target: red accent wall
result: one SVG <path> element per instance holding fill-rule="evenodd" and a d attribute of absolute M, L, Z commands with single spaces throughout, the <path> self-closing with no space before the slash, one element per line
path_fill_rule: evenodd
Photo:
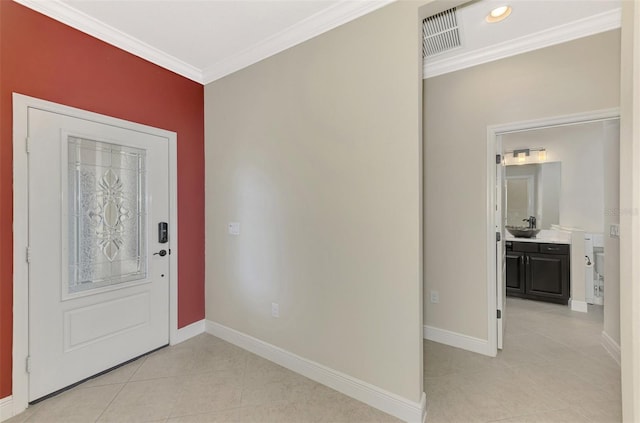
<path fill-rule="evenodd" d="M 178 137 L 178 180 L 179 270 L 178 303 L 179 328 L 204 318 L 204 90 L 203 86 L 96 39 L 9 0 L 0 0 L 0 399 L 12 394 L 12 264 L 13 260 L 12 243 L 12 92 L 18 93 L 176 132 Z"/>

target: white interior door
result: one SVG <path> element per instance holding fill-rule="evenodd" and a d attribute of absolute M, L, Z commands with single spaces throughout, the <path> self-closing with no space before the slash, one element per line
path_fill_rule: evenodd
<path fill-rule="evenodd" d="M 169 337 L 169 243 L 160 243 L 159 222 L 169 222 L 168 138 L 86 119 L 30 108 L 28 113 L 29 219 L 29 402 L 168 343 Z M 167 254 L 153 254 L 165 250 Z"/>
<path fill-rule="evenodd" d="M 496 237 L 496 277 L 497 311 L 498 315 L 497 322 L 497 348 L 502 350 L 504 337 L 505 323 L 506 295 L 506 276 L 505 237 L 505 232 L 504 225 L 506 213 L 506 182 L 505 167 L 500 160 L 496 165 L 496 214 L 496 233 L 500 235 Z M 500 136 L 497 136 L 497 151 L 502 151 Z"/>

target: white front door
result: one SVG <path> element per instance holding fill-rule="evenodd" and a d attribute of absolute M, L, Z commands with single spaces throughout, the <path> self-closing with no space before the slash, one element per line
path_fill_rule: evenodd
<path fill-rule="evenodd" d="M 29 402 L 37 399 L 166 344 L 169 340 L 169 244 L 161 239 L 162 222 L 169 224 L 169 205 L 168 138 L 101 122 L 90 118 L 84 119 L 29 107 L 28 112 L 29 220 Z"/>

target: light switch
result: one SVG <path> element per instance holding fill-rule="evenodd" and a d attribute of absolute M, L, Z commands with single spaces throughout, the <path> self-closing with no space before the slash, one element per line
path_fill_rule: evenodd
<path fill-rule="evenodd" d="M 228 233 L 232 235 L 239 235 L 240 233 L 240 223 L 238 222 L 230 222 L 228 225 Z"/>

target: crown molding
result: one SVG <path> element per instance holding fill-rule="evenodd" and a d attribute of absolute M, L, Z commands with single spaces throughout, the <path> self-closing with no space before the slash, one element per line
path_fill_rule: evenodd
<path fill-rule="evenodd" d="M 202 83 L 202 71 L 197 68 L 135 38 L 80 11 L 59 0 L 13 0 L 22 5 L 72 27 L 105 42 L 196 82 Z"/>
<path fill-rule="evenodd" d="M 371 12 L 396 1 L 397 0 L 373 0 L 369 1 L 342 1 L 333 6 L 323 10 L 248 48 L 215 64 L 204 69 L 203 74 L 203 83 L 207 84 L 294 46 Z"/>
<path fill-rule="evenodd" d="M 397 0 L 342 1 L 307 18 L 246 49 L 203 70 L 189 64 L 78 10 L 59 0 L 14 0 L 18 3 L 105 42 L 194 81 L 203 84 L 209 83 L 312 38 L 391 3 Z"/>
<path fill-rule="evenodd" d="M 562 43 L 614 29 L 621 28 L 621 8 L 617 8 L 610 11 L 535 33 L 464 54 L 438 60 L 424 60 L 423 71 L 423 78 L 425 79 L 505 58 L 527 52 Z"/>

